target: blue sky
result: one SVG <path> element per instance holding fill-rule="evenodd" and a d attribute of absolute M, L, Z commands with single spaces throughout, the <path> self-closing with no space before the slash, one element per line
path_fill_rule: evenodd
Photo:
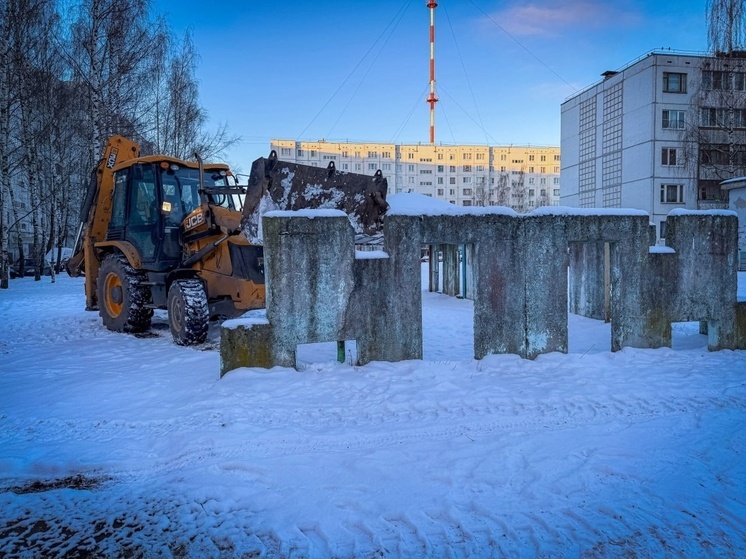
<path fill-rule="evenodd" d="M 229 164 L 246 172 L 255 158 L 268 155 L 270 139 L 428 143 L 429 115 L 426 101 L 429 76 L 429 16 L 425 0 L 392 0 L 238 1 L 216 2 L 209 11 L 197 0 L 154 0 L 154 12 L 165 15 L 178 36 L 191 29 L 200 58 L 197 76 L 200 82 L 200 101 L 209 113 L 211 127 L 224 123 L 244 140 L 227 154 Z M 436 15 L 436 143 L 560 145 L 560 104 L 568 97 L 601 79 L 602 71 L 618 69 L 654 49 L 707 51 L 705 1 L 593 0 L 440 0 Z"/>

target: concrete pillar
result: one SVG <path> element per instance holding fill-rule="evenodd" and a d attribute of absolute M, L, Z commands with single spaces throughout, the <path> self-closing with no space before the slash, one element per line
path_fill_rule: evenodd
<path fill-rule="evenodd" d="M 440 275 L 440 269 L 439 254 L 441 249 L 440 245 L 429 245 L 430 252 L 429 263 L 430 280 L 429 283 L 429 291 L 434 292 L 441 292 Z"/>
<path fill-rule="evenodd" d="M 738 223 L 736 215 L 729 212 L 707 211 L 689 211 L 685 212 L 672 212 L 667 219 L 666 244 L 675 250 L 678 256 L 677 283 L 670 287 L 676 294 L 673 312 L 679 320 L 686 321 L 702 320 L 707 322 L 708 348 L 712 351 L 723 349 L 735 349 L 737 345 L 736 318 L 738 249 Z"/>
<path fill-rule="evenodd" d="M 443 253 L 443 293 L 452 296 L 457 296 L 459 293 L 459 275 L 460 270 L 458 256 L 458 249 L 457 245 L 451 244 L 442 245 Z"/>
<path fill-rule="evenodd" d="M 294 367 L 297 344 L 337 340 L 344 323 L 346 309 L 353 286 L 354 232 L 346 215 L 340 211 L 323 217 L 301 212 L 271 212 L 263 217 L 267 304 L 267 318 L 273 327 L 277 355 L 283 364 Z"/>

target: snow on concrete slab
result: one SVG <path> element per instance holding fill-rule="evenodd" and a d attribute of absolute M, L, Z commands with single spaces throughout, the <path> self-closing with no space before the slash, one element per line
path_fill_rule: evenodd
<path fill-rule="evenodd" d="M 699 210 L 686 209 L 682 208 L 677 208 L 669 212 L 667 216 L 732 216 L 737 217 L 737 213 L 732 210 L 719 209 Z"/>

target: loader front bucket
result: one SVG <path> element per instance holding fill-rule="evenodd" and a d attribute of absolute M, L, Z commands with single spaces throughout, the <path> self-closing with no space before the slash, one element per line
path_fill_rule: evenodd
<path fill-rule="evenodd" d="M 242 225 L 252 243 L 260 241 L 260 217 L 268 210 L 336 209 L 346 212 L 356 234 L 372 236 L 382 232 L 383 217 L 388 207 L 386 200 L 387 182 L 379 169 L 374 176 L 337 171 L 333 161 L 325 168 L 278 160 L 274 149 L 268 158 L 260 158 L 253 162 L 243 212 Z"/>

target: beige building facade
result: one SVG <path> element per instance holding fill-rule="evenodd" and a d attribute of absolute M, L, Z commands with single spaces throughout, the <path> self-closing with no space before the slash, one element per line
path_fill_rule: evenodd
<path fill-rule="evenodd" d="M 560 193 L 560 149 L 555 147 L 465 145 L 435 145 L 282 140 L 271 140 L 271 149 L 275 150 L 279 159 L 313 166 L 326 167 L 333 160 L 336 170 L 373 175 L 379 168 L 388 182 L 390 193 L 414 192 L 462 206 L 509 206 L 519 212 L 526 212 L 540 206 L 559 205 Z"/>

